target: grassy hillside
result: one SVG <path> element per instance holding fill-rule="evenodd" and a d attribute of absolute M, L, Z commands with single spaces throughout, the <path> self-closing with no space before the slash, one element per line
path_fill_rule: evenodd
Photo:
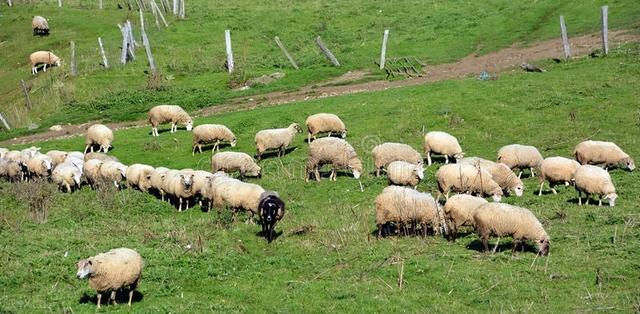
<path fill-rule="evenodd" d="M 187 20 L 179 21 L 168 15 L 170 28 L 156 30 L 150 13 L 146 14 L 149 35 L 154 55 L 165 80 L 161 91 L 147 90 L 146 60 L 143 49 L 137 49 L 137 60 L 125 66 L 117 65 L 121 37 L 116 25 L 130 18 L 136 28 L 139 23 L 137 12 L 117 9 L 114 2 L 108 1 L 104 10 L 97 10 L 97 1 L 68 0 L 62 8 L 58 8 L 55 1 L 31 1 L 39 4 L 17 4 L 11 8 L 4 7 L 0 13 L 0 108 L 13 125 L 25 126 L 33 122 L 44 128 L 56 123 L 76 123 L 96 119 L 115 121 L 140 119 L 151 106 L 160 103 L 173 103 L 192 109 L 218 104 L 232 97 L 275 90 L 291 90 L 301 86 L 316 83 L 352 69 L 361 68 L 371 70 L 374 77 L 380 77 L 372 62 L 379 56 L 382 33 L 385 28 L 391 29 L 387 56 L 415 56 L 429 64 L 455 61 L 473 52 L 484 53 L 518 43 L 526 43 L 558 36 L 558 15 L 565 15 L 571 36 L 598 31 L 599 7 L 604 1 L 538 1 L 534 3 L 502 0 L 486 2 L 450 1 L 399 1 L 372 3 L 360 0 L 334 2 L 304 1 L 223 1 L 193 0 L 187 2 Z M 633 1 L 609 1 L 611 29 L 639 27 L 640 7 Z M 31 77 L 27 63 L 28 54 L 37 50 L 51 50 L 68 62 L 61 68 Z M 230 91 L 229 84 L 277 71 L 286 72 L 285 78 L 272 84 L 243 92 Z M 231 29 L 238 72 L 230 78 L 224 68 L 224 29 Z M 31 37 L 30 22 L 32 15 L 43 15 L 49 19 L 53 34 L 46 38 Z M 312 40 L 317 35 L 321 36 L 343 64 L 341 68 L 332 68 L 318 51 Z M 301 71 L 293 71 L 273 41 L 275 35 L 281 37 L 301 66 Z M 80 76 L 69 77 L 69 41 L 76 41 Z M 103 38 L 112 69 L 103 71 L 96 43 L 98 36 Z M 23 78 L 30 89 L 32 109 L 27 110 L 19 84 Z M 133 32 L 139 38 L 139 28 Z"/>
<path fill-rule="evenodd" d="M 281 159 L 263 160 L 264 177 L 253 181 L 279 192 L 287 203 L 287 214 L 276 230 L 285 232 L 270 245 L 256 235 L 260 227 L 232 221 L 228 214 L 205 213 L 196 208 L 179 214 L 169 205 L 139 191 L 95 192 L 86 187 L 73 194 L 51 193 L 46 189 L 0 182 L 0 312 L 62 311 L 89 312 L 96 306 L 86 300 L 94 294 L 86 283 L 75 279 L 74 261 L 114 247 L 126 246 L 137 249 L 147 260 L 140 291 L 144 298 L 130 309 L 137 312 L 221 311 L 226 312 L 374 312 L 383 309 L 393 312 L 463 311 L 468 312 L 585 312 L 599 310 L 630 312 L 640 309 L 640 211 L 639 174 L 618 169 L 611 172 L 620 196 L 615 207 L 576 206 L 576 191 L 561 186 L 557 195 L 536 196 L 538 180 L 525 178 L 526 192 L 522 198 L 508 197 L 503 201 L 531 208 L 552 238 L 550 258 L 535 258 L 535 253 L 511 254 L 509 239 L 502 239 L 501 252 L 494 255 L 482 255 L 476 235 L 468 234 L 452 244 L 440 237 L 393 237 L 375 240 L 373 198 L 384 188 L 386 179 L 365 175 L 363 194 L 353 178 L 341 175 L 336 182 L 305 183 L 301 178 L 308 148 L 301 135 L 294 141 L 295 150 Z M 567 64 L 547 65 L 548 73 L 512 73 L 488 83 L 472 79 L 319 100 L 198 119 L 196 123 L 225 123 L 238 137 L 237 151 L 253 152 L 253 135 L 260 129 L 287 125 L 292 121 L 302 123 L 307 115 L 322 111 L 338 113 L 349 127 L 348 140 L 362 157 L 368 171 L 373 171 L 370 148 L 384 141 L 406 142 L 419 149 L 423 130 L 446 130 L 459 138 L 467 154 L 493 159 L 499 146 L 516 142 L 536 145 L 545 156 L 569 156 L 575 144 L 587 138 L 615 141 L 637 160 L 640 152 L 637 135 L 640 128 L 640 106 L 637 87 L 640 83 L 640 47 L 636 43 L 601 59 L 583 59 Z M 190 134 L 183 130 L 151 139 L 148 127 L 117 131 L 112 153 L 126 163 L 143 162 L 159 167 L 209 169 L 210 152 L 191 157 Z M 82 150 L 83 138 L 74 138 L 38 143 L 42 149 Z M 48 205 L 46 222 L 40 222 L 25 203 L 45 199 Z M 418 188 L 422 191 L 435 191 L 434 165 Z M 313 230 L 298 236 L 292 230 L 311 225 Z M 403 290 L 397 284 L 401 269 L 404 277 Z M 129 311 L 125 305 L 108 310 Z"/>

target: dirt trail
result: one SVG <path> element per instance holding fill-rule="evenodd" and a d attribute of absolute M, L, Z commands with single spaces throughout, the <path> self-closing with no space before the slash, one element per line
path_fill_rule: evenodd
<path fill-rule="evenodd" d="M 194 116 L 208 116 L 226 112 L 249 110 L 262 107 L 363 92 L 378 91 L 394 88 L 419 85 L 443 80 L 464 78 L 470 75 L 477 75 L 485 69 L 492 73 L 497 73 L 512 69 L 524 62 L 531 62 L 542 59 L 559 58 L 563 56 L 562 47 L 560 39 L 555 39 L 540 42 L 528 47 L 521 47 L 517 45 L 481 56 L 470 55 L 457 62 L 426 67 L 427 74 L 421 77 L 392 81 L 385 80 L 337 86 L 331 84 L 337 79 L 331 81 L 304 87 L 293 92 L 276 92 L 233 99 L 223 104 L 202 109 L 196 112 Z M 23 144 L 38 141 L 43 141 L 81 135 L 91 122 L 78 125 L 64 125 L 61 130 L 46 132 L 3 141 L 0 145 Z M 570 38 L 572 56 L 582 56 L 601 46 L 601 33 L 596 33 L 578 37 Z M 640 35 L 628 34 L 623 30 L 609 33 L 610 46 L 631 41 L 640 41 Z M 147 124 L 146 120 L 139 121 L 112 123 L 106 125 L 113 129 L 119 129 L 143 126 Z M 363 77 L 363 72 L 359 71 L 351 74 L 347 73 L 345 78 L 338 78 L 338 83 L 343 83 Z"/>

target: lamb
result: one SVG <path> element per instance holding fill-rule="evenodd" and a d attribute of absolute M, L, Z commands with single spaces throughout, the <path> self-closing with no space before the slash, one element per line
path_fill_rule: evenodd
<path fill-rule="evenodd" d="M 389 184 L 400 185 L 406 185 L 411 186 L 416 189 L 419 182 L 424 179 L 424 170 L 422 164 L 416 165 L 405 161 L 397 160 L 399 161 L 394 161 L 388 164 L 387 168 L 387 172 Z"/>
<path fill-rule="evenodd" d="M 223 171 L 227 173 L 232 173 L 236 171 L 240 172 L 240 178 L 244 178 L 246 176 L 257 177 L 261 177 L 261 169 L 257 164 L 252 157 L 245 153 L 237 152 L 220 152 L 214 154 L 211 159 L 212 171 L 214 173 L 219 171 Z"/>
<path fill-rule="evenodd" d="M 633 159 L 623 151 L 613 142 L 593 141 L 590 140 L 579 143 L 574 150 L 574 155 L 577 161 L 583 165 L 590 164 L 594 165 L 603 164 L 607 167 L 615 165 L 624 164 L 632 172 L 635 168 L 635 164 Z"/>
<path fill-rule="evenodd" d="M 202 148 L 203 144 L 207 144 L 214 143 L 214 146 L 212 150 L 214 152 L 219 149 L 219 144 L 223 141 L 228 141 L 231 147 L 235 147 L 236 143 L 236 138 L 232 131 L 224 125 L 214 124 L 204 124 L 198 126 L 193 129 L 193 142 L 192 155 L 196 154 L 195 153 L 195 149 L 198 148 L 200 153 L 202 153 Z"/>
<path fill-rule="evenodd" d="M 255 141 L 257 153 L 257 159 L 261 161 L 262 154 L 269 150 L 278 150 L 277 156 L 279 157 L 283 156 L 297 133 L 302 133 L 302 130 L 297 123 L 292 123 L 288 128 L 272 129 L 260 130 L 255 136 Z"/>
<path fill-rule="evenodd" d="M 543 160 L 542 156 L 536 147 L 532 146 L 516 144 L 502 146 L 498 152 L 497 157 L 497 161 L 506 165 L 511 169 L 515 168 L 520 169 L 518 176 L 520 179 L 524 168 L 530 168 L 532 177 L 535 177 L 534 169 L 539 167 Z"/>
<path fill-rule="evenodd" d="M 548 181 L 551 189 L 554 194 L 558 194 L 554 187 L 558 183 L 563 183 L 568 186 L 573 180 L 576 170 L 580 165 L 577 161 L 562 157 L 548 157 L 542 161 L 538 170 L 539 174 L 540 189 L 538 195 L 541 196 L 544 183 Z"/>
<path fill-rule="evenodd" d="M 80 188 L 81 183 L 81 179 L 83 171 L 79 165 L 70 162 L 66 162 L 59 165 L 53 170 L 51 177 L 53 182 L 57 184 L 61 189 L 66 188 L 66 193 L 71 193 L 75 189 Z"/>
<path fill-rule="evenodd" d="M 504 193 L 506 194 L 512 191 L 519 197 L 523 195 L 524 189 L 524 185 L 520 178 L 519 178 L 513 173 L 509 167 L 504 164 L 495 162 L 478 157 L 461 158 L 457 163 L 463 164 L 467 164 L 475 166 L 487 171 L 491 174 L 493 180 L 502 188 Z"/>
<path fill-rule="evenodd" d="M 119 162 L 113 161 L 106 161 L 102 163 L 99 169 L 99 176 L 101 183 L 113 182 L 114 186 L 118 189 L 120 188 L 120 182 L 126 178 L 126 174 L 127 166 Z"/>
<path fill-rule="evenodd" d="M 342 121 L 338 116 L 334 114 L 324 113 L 319 113 L 309 116 L 306 120 L 306 124 L 308 131 L 308 143 L 311 143 L 311 136 L 315 140 L 317 134 L 322 133 L 328 132 L 328 135 L 330 138 L 333 132 L 339 133 L 342 138 L 346 138 L 347 132 L 345 125 Z"/>
<path fill-rule="evenodd" d="M 170 169 L 163 167 L 158 167 L 156 168 L 155 168 L 151 175 L 150 180 L 150 191 L 153 191 L 157 193 L 157 196 L 163 196 L 162 186 L 164 179 L 166 175 L 170 170 Z"/>
<path fill-rule="evenodd" d="M 429 167 L 432 163 L 431 156 L 432 153 L 444 155 L 445 157 L 445 164 L 449 164 L 449 156 L 453 157 L 457 160 L 463 158 L 464 154 L 458 140 L 453 136 L 445 132 L 439 131 L 431 131 L 426 134 L 424 138 L 424 150 L 427 157 L 428 165 Z"/>
<path fill-rule="evenodd" d="M 486 253 L 488 250 L 488 240 L 489 236 L 511 236 L 513 239 L 513 251 L 515 252 L 518 245 L 524 240 L 534 241 L 538 249 L 538 254 L 548 255 L 550 247 L 550 239 L 539 220 L 527 209 L 502 203 L 488 203 L 477 208 L 473 216 L 476 226 L 476 230 L 483 244 Z M 522 246 L 523 251 L 525 246 Z"/>
<path fill-rule="evenodd" d="M 97 159 L 90 159 L 85 162 L 83 172 L 86 180 L 89 185 L 95 189 L 100 183 L 100 168 L 104 161 Z"/>
<path fill-rule="evenodd" d="M 113 138 L 113 131 L 106 126 L 102 124 L 95 124 L 88 128 L 86 133 L 85 140 L 86 147 L 84 153 L 86 154 L 89 150 L 93 152 L 93 145 L 99 145 L 98 153 L 102 150 L 105 153 L 107 153 L 112 144 Z"/>
<path fill-rule="evenodd" d="M 47 66 L 61 66 L 61 59 L 49 51 L 38 51 L 31 54 L 29 58 L 32 69 L 32 75 L 35 75 L 38 71 L 36 66 L 44 64 L 43 71 L 46 72 Z"/>
<path fill-rule="evenodd" d="M 152 127 L 152 136 L 159 137 L 158 128 L 158 124 L 163 124 L 169 122 L 171 123 L 171 133 L 177 132 L 177 124 L 180 123 L 185 125 L 187 131 L 191 131 L 193 127 L 193 121 L 191 117 L 180 107 L 175 105 L 159 105 L 150 109 L 148 113 L 148 120 Z"/>
<path fill-rule="evenodd" d="M 438 230 L 442 222 L 441 210 L 437 203 L 430 194 L 419 192 L 410 188 L 395 186 L 388 186 L 375 198 L 376 216 L 376 222 L 378 230 L 378 238 L 383 235 L 383 229 L 385 234 L 389 234 L 390 223 L 394 223 L 397 231 L 401 228 L 414 227 L 412 228 L 420 227 L 426 236 L 427 227 Z"/>
<path fill-rule="evenodd" d="M 47 155 L 38 153 L 26 162 L 26 166 L 28 171 L 29 177 L 39 177 L 41 178 L 49 176 L 53 167 L 53 162 L 51 158 Z"/>
<path fill-rule="evenodd" d="M 46 153 L 47 157 L 48 155 L 52 160 L 52 164 L 54 168 L 65 161 L 68 155 L 68 153 L 63 151 L 55 150 L 51 150 Z"/>
<path fill-rule="evenodd" d="M 108 155 L 104 153 L 95 152 L 91 152 L 84 155 L 84 160 L 87 161 L 93 159 L 95 159 L 103 161 L 120 161 L 116 157 Z"/>
<path fill-rule="evenodd" d="M 211 185 L 211 199 L 213 199 L 213 206 L 220 209 L 225 206 L 229 207 L 235 212 L 236 210 L 243 209 L 247 211 L 249 215 L 248 219 L 245 223 L 252 223 L 254 214 L 259 215 L 260 213 L 259 208 L 261 197 L 266 190 L 257 184 L 247 183 L 228 177 L 222 177 L 221 180 Z"/>
<path fill-rule="evenodd" d="M 152 166 L 141 164 L 133 164 L 128 166 L 125 174 L 128 188 L 136 187 L 143 192 L 147 192 L 151 185 L 150 179 L 154 169 Z"/>
<path fill-rule="evenodd" d="M 330 180 L 337 181 L 337 169 L 344 168 L 349 168 L 353 173 L 355 179 L 359 179 L 362 172 L 362 163 L 353 147 L 344 140 L 336 138 L 327 137 L 316 140 L 310 143 L 309 148 L 309 155 L 306 167 L 306 176 L 305 180 L 308 182 L 312 172 L 318 182 L 320 179 L 319 168 L 328 163 L 332 165 L 332 171 L 330 176 Z"/>
<path fill-rule="evenodd" d="M 0 177 L 3 177 L 9 181 L 17 181 L 22 180 L 22 176 L 23 174 L 21 165 L 17 161 L 6 159 L 0 158 Z"/>
<path fill-rule="evenodd" d="M 181 170 L 183 171 L 172 172 L 168 172 L 164 180 L 163 187 L 163 191 L 164 193 L 174 197 L 178 200 L 178 211 L 181 212 L 183 202 L 187 203 L 186 204 L 186 209 L 189 209 L 189 201 L 194 195 L 193 184 L 193 180 L 194 176 L 193 171 L 189 171 Z"/>
<path fill-rule="evenodd" d="M 575 183 L 575 187 L 578 192 L 578 197 L 579 205 L 582 205 L 582 192 L 586 194 L 586 203 L 588 206 L 589 199 L 591 194 L 599 195 L 599 202 L 598 206 L 602 206 L 602 198 L 608 200 L 610 206 L 615 206 L 615 202 L 617 198 L 617 193 L 610 176 L 608 172 L 600 167 L 589 165 L 581 165 L 576 171 L 574 175 Z"/>
<path fill-rule="evenodd" d="M 480 206 L 488 203 L 484 198 L 471 196 L 472 195 L 459 194 L 451 197 L 447 200 L 444 206 L 444 214 L 449 230 L 449 240 L 455 241 L 458 229 L 462 226 L 468 226 L 475 227 L 474 216 L 476 209 Z"/>
<path fill-rule="evenodd" d="M 39 36 L 48 36 L 49 34 L 49 26 L 47 21 L 44 17 L 40 16 L 34 16 L 32 20 L 32 24 L 33 34 L 34 36 L 38 35 Z"/>
<path fill-rule="evenodd" d="M 275 224 L 283 218 L 285 211 L 285 205 L 276 192 L 270 191 L 266 191 L 260 195 L 260 199 L 258 207 L 259 211 L 260 222 L 262 226 L 262 235 L 267 238 L 268 243 L 271 243 L 275 234 Z"/>
<path fill-rule="evenodd" d="M 494 202 L 500 202 L 503 193 L 502 189 L 492 178 L 490 173 L 483 169 L 479 169 L 474 166 L 463 164 L 453 164 L 441 166 L 436 173 L 436 177 L 439 191 L 438 196 L 438 201 L 442 194 L 446 193 L 445 197 L 447 200 L 450 191 L 465 193 L 474 193 L 481 197 L 483 194 L 492 195 Z"/>
<path fill-rule="evenodd" d="M 407 144 L 395 143 L 384 143 L 374 147 L 372 151 L 372 156 L 376 169 L 376 176 L 380 176 L 380 170 L 387 167 L 388 164 L 394 161 L 403 161 L 417 165 L 421 165 L 423 163 L 422 156 L 417 151 Z"/>
<path fill-rule="evenodd" d="M 117 248 L 77 262 L 77 278 L 80 279 L 88 278 L 90 287 L 97 291 L 97 308 L 100 308 L 101 303 L 102 293 L 111 292 L 110 299 L 116 304 L 115 296 L 117 291 L 125 289 L 129 291 L 129 298 L 128 305 L 130 306 L 132 301 L 133 293 L 140 283 L 141 275 L 143 268 L 143 258 L 134 250 L 127 248 Z"/>

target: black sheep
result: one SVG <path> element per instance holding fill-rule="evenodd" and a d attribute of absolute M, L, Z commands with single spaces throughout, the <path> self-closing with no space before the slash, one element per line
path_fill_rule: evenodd
<path fill-rule="evenodd" d="M 262 233 L 270 244 L 272 242 L 275 233 L 274 229 L 275 225 L 284 215 L 285 207 L 284 203 L 275 192 L 268 191 L 261 194 L 259 205 L 260 221 L 262 228 Z"/>

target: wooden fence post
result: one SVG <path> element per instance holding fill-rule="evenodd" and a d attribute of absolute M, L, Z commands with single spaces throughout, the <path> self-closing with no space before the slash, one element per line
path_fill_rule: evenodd
<path fill-rule="evenodd" d="M 28 91 L 25 84 L 24 80 L 21 80 L 20 83 L 21 86 L 24 94 L 25 96 L 26 103 L 26 107 L 29 109 L 31 109 L 31 105 L 29 96 Z"/>
<path fill-rule="evenodd" d="M 78 73 L 77 68 L 76 58 L 75 49 L 75 42 L 71 40 L 70 45 L 71 54 L 70 67 L 70 75 L 73 76 L 77 76 Z"/>
<path fill-rule="evenodd" d="M 121 32 L 123 37 L 122 39 L 121 60 L 120 58 L 121 64 L 126 64 L 127 62 L 128 48 L 130 41 L 128 37 L 129 37 L 129 30 L 128 28 L 129 26 L 126 22 L 122 28 L 121 27 Z"/>
<path fill-rule="evenodd" d="M 339 61 L 337 59 L 326 46 L 322 40 L 320 36 L 317 36 L 315 40 L 317 44 L 321 51 L 326 57 L 334 66 L 339 67 L 340 65 Z"/>
<path fill-rule="evenodd" d="M 606 5 L 601 7 L 601 13 L 602 17 L 601 18 L 602 26 L 601 28 L 602 32 L 603 50 L 605 55 L 608 55 L 609 50 L 608 39 L 608 5 L 607 7 Z"/>
<path fill-rule="evenodd" d="M 153 14 L 156 14 L 156 24 L 158 24 L 158 20 L 157 19 L 159 14 L 160 18 L 165 26 L 166 27 L 168 27 L 168 24 L 165 19 L 160 9 L 157 4 L 154 0 L 151 0 L 151 5 L 152 9 L 155 13 Z M 160 0 L 161 2 L 162 4 L 162 0 Z M 159 29 L 159 26 L 158 27 Z"/>
<path fill-rule="evenodd" d="M 178 13 L 178 0 L 173 0 L 173 10 L 172 10 L 174 15 L 177 15 Z"/>
<path fill-rule="evenodd" d="M 155 24 L 158 30 L 162 30 L 161 29 L 159 21 L 159 17 L 157 11 L 155 9 L 154 5 L 153 0 L 150 3 L 150 7 L 155 19 Z"/>
<path fill-rule="evenodd" d="M 565 59 L 569 59 L 571 56 L 570 47 L 568 39 L 567 31 L 564 18 L 563 16 L 560 16 L 560 20 L 561 32 L 563 47 L 565 58 Z"/>
<path fill-rule="evenodd" d="M 4 126 L 7 131 L 11 130 L 11 129 L 8 123 L 2 114 L 1 112 L 0 115 L 0 120 Z"/>
<path fill-rule="evenodd" d="M 232 74 L 234 67 L 234 63 L 232 50 L 231 41 L 230 30 L 225 30 L 225 42 L 227 58 L 227 64 L 228 72 Z"/>
<path fill-rule="evenodd" d="M 103 7 L 103 0 L 99 0 L 99 9 L 101 9 L 102 11 Z"/>
<path fill-rule="evenodd" d="M 383 39 L 381 51 L 380 64 L 380 68 L 381 70 L 384 69 L 386 57 L 387 42 L 389 33 L 389 29 L 385 29 L 383 37 Z"/>
<path fill-rule="evenodd" d="M 290 62 L 295 69 L 298 70 L 299 68 L 297 64 L 282 42 L 281 41 L 278 36 L 274 36 L 276 37 L 274 38 L 276 43 L 283 52 Z"/>
<path fill-rule="evenodd" d="M 181 19 L 185 19 L 185 0 L 179 0 L 180 4 L 179 11 L 179 18 Z"/>
<path fill-rule="evenodd" d="M 98 40 L 101 57 L 102 57 L 103 65 L 105 68 L 109 68 L 108 60 L 104 51 L 102 40 L 99 36 L 98 39 Z"/>
<path fill-rule="evenodd" d="M 58 0 L 58 7 L 62 7 L 62 0 Z"/>
<path fill-rule="evenodd" d="M 150 44 L 144 28 L 144 20 L 142 10 L 140 10 L 140 16 L 141 24 L 140 22 L 142 39 L 148 59 L 149 65 L 152 71 L 153 72 L 157 72 L 153 56 L 152 55 Z"/>

